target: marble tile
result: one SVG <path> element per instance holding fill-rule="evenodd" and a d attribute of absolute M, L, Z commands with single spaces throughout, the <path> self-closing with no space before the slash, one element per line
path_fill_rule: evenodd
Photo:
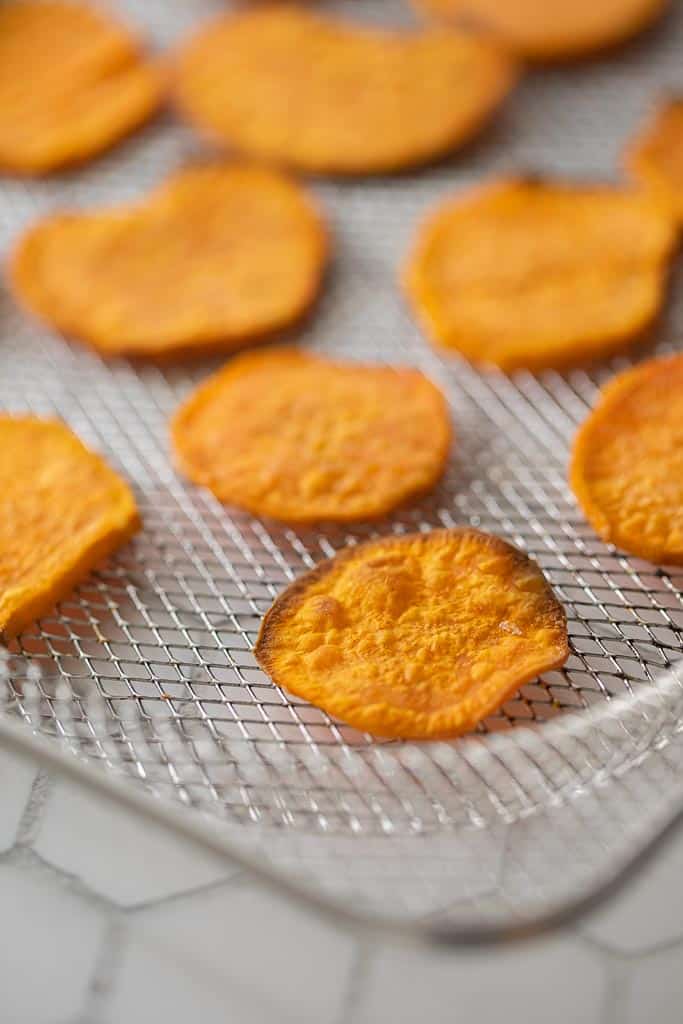
<path fill-rule="evenodd" d="M 210 892 L 198 893 L 132 914 L 131 923 L 142 930 L 133 934 L 137 940 L 143 932 L 158 951 L 162 946 L 192 977 L 200 972 L 210 990 L 230 993 L 269 1010 L 263 1021 L 302 1024 L 336 1024 L 351 965 L 353 942 L 349 937 L 255 884 L 235 881 Z"/>
<path fill-rule="evenodd" d="M 34 847 L 39 854 L 52 864 L 78 877 L 97 893 L 121 906 L 156 900 L 229 877 L 236 871 L 224 859 L 203 853 L 192 845 L 109 801 L 104 801 L 80 786 L 59 779 L 44 813 Z"/>
<path fill-rule="evenodd" d="M 0 867 L 0 906 L 2 910 L 2 955 L 0 959 L 0 1018 L 8 1024 L 50 1024 L 76 1018 L 81 1010 L 105 925 L 105 919 L 101 911 L 72 889 L 63 877 L 28 866 L 4 863 Z"/>
<path fill-rule="evenodd" d="M 268 1021 L 286 1021 L 277 1015 L 277 1008 L 261 993 L 210 970 L 192 956 L 188 957 L 174 938 L 167 942 L 157 935 L 149 941 L 143 933 L 129 942 L 123 954 L 111 997 L 107 1001 L 101 1017 L 102 1024 L 119 1024 L 123 1021 L 161 1021 L 165 1024 L 187 1024 L 192 1021 L 208 1024 L 264 1024 Z"/>
<path fill-rule="evenodd" d="M 683 829 L 678 829 L 637 875 L 603 907 L 582 922 L 581 929 L 583 933 L 616 951 L 630 954 L 647 951 L 651 947 L 683 937 L 683 889 L 681 885 L 683 874 Z"/>
<path fill-rule="evenodd" d="M 570 937 L 554 936 L 505 947 L 465 951 L 382 947 L 377 950 L 364 987 L 360 992 L 353 1024 L 378 1024 L 385 1021 L 395 1024 L 414 1024 L 419 1021 L 440 1024 L 475 1021 L 479 1024 L 522 1024 L 600 1024 L 605 993 L 606 975 L 597 951 L 583 948 Z"/>
<path fill-rule="evenodd" d="M 0 852 L 9 849 L 14 843 L 17 837 L 17 830 L 29 799 L 33 782 L 37 774 L 37 767 L 34 762 L 0 749 L 0 792 L 2 792 L 2 802 L 0 812 Z"/>
<path fill-rule="evenodd" d="M 683 944 L 639 959 L 637 963 L 633 964 L 630 972 L 628 997 L 625 1001 L 623 1024 L 643 1024 L 648 1021 L 656 1021 L 656 1024 L 680 1024 L 683 1019 Z"/>

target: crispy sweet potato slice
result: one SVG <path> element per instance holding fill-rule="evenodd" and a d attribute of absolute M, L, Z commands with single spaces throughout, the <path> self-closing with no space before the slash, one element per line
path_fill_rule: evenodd
<path fill-rule="evenodd" d="M 130 538 L 139 528 L 140 522 L 134 498 L 129 488 L 101 457 L 89 451 L 69 429 L 60 422 L 41 420 L 28 416 L 0 415 L 0 631 L 6 638 L 46 612 L 72 589 L 88 572 Z"/>
<path fill-rule="evenodd" d="M 166 89 L 166 77 L 157 65 L 144 59 L 138 41 L 125 29 L 91 5 L 71 0 L 10 0 L 0 5 L 0 169 L 26 174 L 43 174 L 97 155 L 146 121 L 159 107 Z"/>
<path fill-rule="evenodd" d="M 539 568 L 517 549 L 498 538 L 470 529 L 456 529 L 381 539 L 346 550 L 296 581 L 278 597 L 263 621 L 254 654 L 275 683 L 351 725 L 380 736 L 425 739 L 458 735 L 471 729 L 508 699 L 521 685 L 545 671 L 561 666 L 569 655 L 565 614 Z"/>
<path fill-rule="evenodd" d="M 287 348 L 242 355 L 198 388 L 176 414 L 172 426 L 172 439 L 178 465 L 189 478 L 209 488 L 221 501 L 242 507 L 256 514 L 294 522 L 358 520 L 382 515 L 406 499 L 429 489 L 443 473 L 452 433 L 446 403 L 438 389 L 418 371 L 335 361 Z"/>
<path fill-rule="evenodd" d="M 662 200 L 670 205 L 679 221 L 683 221 L 683 97 L 673 97 L 662 104 L 639 135 L 632 141 L 627 150 L 626 161 L 629 171 L 639 183 L 655 192 Z"/>
<path fill-rule="evenodd" d="M 233 146 L 249 154 L 316 173 L 357 174 L 387 172 L 431 160 L 468 140 L 489 118 L 513 86 L 517 72 L 513 60 L 493 42 L 485 37 L 446 28 L 407 32 L 380 31 L 327 18 L 293 5 L 268 5 L 217 18 L 188 43 L 178 57 L 175 92 L 180 109 L 201 132 L 220 145 Z"/>
<path fill-rule="evenodd" d="M 669 264 L 677 239 L 676 224 L 668 208 L 649 195 L 607 186 L 585 186 L 522 178 L 497 181 L 466 192 L 441 206 L 421 228 L 405 270 L 404 283 L 418 317 L 435 343 L 456 350 L 474 362 L 498 366 L 503 369 L 557 367 L 584 362 L 614 353 L 642 335 L 656 317 L 663 302 Z"/>
<path fill-rule="evenodd" d="M 140 204 L 106 211 L 51 215 L 32 228 L 20 241 L 11 263 L 11 280 L 19 300 L 58 329 L 95 347 L 104 354 L 162 358 L 213 347 L 222 350 L 236 349 L 296 320 L 309 309 L 318 291 L 326 259 L 327 239 L 322 220 L 304 192 L 295 184 L 274 171 L 238 163 L 199 166 L 178 173 Z"/>
<path fill-rule="evenodd" d="M 683 354 L 670 357 L 650 360 L 617 376 L 605 387 L 595 408 L 581 427 L 575 439 L 570 472 L 571 486 L 588 520 L 602 538 L 632 554 L 657 563 L 683 565 Z"/>
<path fill-rule="evenodd" d="M 669 0 L 536 0 L 413 0 L 416 7 L 440 19 L 478 25 L 494 32 L 515 52 L 529 59 L 546 62 L 567 60 L 598 52 L 626 41 L 645 29 L 661 15 L 669 4 Z"/>

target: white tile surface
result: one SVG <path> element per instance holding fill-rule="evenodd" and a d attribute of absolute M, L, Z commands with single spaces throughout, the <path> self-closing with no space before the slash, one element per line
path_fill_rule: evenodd
<path fill-rule="evenodd" d="M 427 1024 L 457 1024 L 461 1022 L 483 1024 L 600 1024 L 605 994 L 606 974 L 600 959 L 569 937 L 556 937 L 508 948 L 496 948 L 474 952 L 387 949 L 380 952 L 371 968 L 353 1024 L 414 1024 L 423 1020 Z"/>
<path fill-rule="evenodd" d="M 229 877 L 234 871 L 224 860 L 198 852 L 149 823 L 142 824 L 133 814 L 124 812 L 73 784 L 59 780 L 43 813 L 34 849 L 55 867 L 76 875 L 96 892 L 119 905 L 129 905 L 154 900 Z"/>
<path fill-rule="evenodd" d="M 260 991 L 241 986 L 239 982 L 227 981 L 186 955 L 174 941 L 166 943 L 157 936 L 150 942 L 144 934 L 130 941 L 124 953 L 111 999 L 105 1009 L 101 1024 L 118 1024 L 122 1022 L 161 1021 L 165 1024 L 263 1024 L 270 1021 L 277 1024 L 287 1019 L 278 1015 L 277 1010 Z"/>
<path fill-rule="evenodd" d="M 614 950 L 627 953 L 645 952 L 653 946 L 683 938 L 683 834 L 680 829 L 633 880 L 594 916 L 588 918 L 582 923 L 581 931 Z M 679 1020 L 683 1022 L 683 1007 Z"/>
<path fill-rule="evenodd" d="M 351 965 L 353 943 L 349 937 L 329 927 L 258 886 L 237 881 L 212 892 L 196 894 L 141 911 L 134 915 L 155 949 L 164 948 L 190 975 L 211 979 L 210 990 L 235 993 L 240 1000 L 250 998 L 258 1006 L 268 1006 L 269 1014 L 263 1021 L 302 1024 L 336 1024 Z"/>
<path fill-rule="evenodd" d="M 97 1001 L 97 1024 L 142 1020 L 210 1024 L 410 1024 L 430 1024 L 626 1024 L 682 1024 L 683 920 L 680 879 L 683 871 L 683 829 L 616 900 L 581 923 L 579 934 L 568 930 L 541 940 L 467 953 L 376 945 L 355 977 L 351 966 L 358 951 L 353 937 L 337 932 L 239 875 L 224 881 L 224 863 L 202 858 L 176 838 L 154 830 L 129 813 L 57 779 L 37 817 L 33 848 L 56 869 L 28 863 L 32 852 L 14 848 L 0 860 L 0 927 L 5 955 L 0 958 L 0 1024 L 91 1024 L 89 1015 Z M 126 939 L 102 990 L 96 989 L 107 906 L 80 892 L 74 878 L 124 909 L 116 920 Z M 0 834 L 13 837 L 35 773 L 14 770 L 10 759 L 0 755 L 0 769 L 5 765 L 5 799 L 0 802 Z M 681 936 L 681 945 L 655 952 L 660 943 L 670 944 Z"/>
<path fill-rule="evenodd" d="M 646 1024 L 651 1021 L 660 1024 L 680 1024 L 683 1019 L 683 944 L 641 959 L 633 965 L 630 977 L 629 994 L 625 1004 L 624 1024 Z"/>
<path fill-rule="evenodd" d="M 66 880 L 31 867 L 4 863 L 0 867 L 0 917 L 2 932 L 0 964 L 0 1018 L 4 1024 L 50 1024 L 74 1018 L 81 1011 L 89 977 L 96 959 L 105 921 L 103 914 L 70 888 Z"/>
<path fill-rule="evenodd" d="M 32 785 L 37 773 L 36 765 L 31 761 L 0 750 L 0 793 L 2 793 L 2 803 L 0 817 L 0 852 L 10 848 L 15 841 L 18 827 L 30 796 Z"/>

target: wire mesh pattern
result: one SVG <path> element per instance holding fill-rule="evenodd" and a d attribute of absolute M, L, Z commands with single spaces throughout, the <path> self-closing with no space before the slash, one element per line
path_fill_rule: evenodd
<path fill-rule="evenodd" d="M 219 364 L 215 361 L 168 369 L 103 361 L 26 320 L 5 293 L 0 298 L 0 406 L 60 417 L 132 480 L 144 519 L 144 532 L 46 618 L 10 645 L 2 707 L 41 732 L 61 738 L 74 752 L 133 778 L 155 792 L 211 812 L 233 827 L 235 842 L 261 847 L 268 829 L 268 855 L 279 872 L 307 870 L 310 885 L 341 901 L 356 892 L 379 913 L 391 899 L 396 912 L 412 917 L 444 911 L 446 904 L 490 891 L 513 826 L 587 784 L 642 759 L 643 751 L 674 737 L 679 719 L 672 709 L 656 725 L 638 702 L 607 743 L 603 724 L 588 756 L 580 725 L 587 709 L 609 708 L 611 699 L 650 689 L 679 655 L 683 633 L 683 575 L 627 557 L 600 542 L 578 510 L 565 482 L 568 445 L 603 381 L 629 360 L 566 374 L 483 374 L 430 348 L 412 324 L 397 285 L 397 269 L 423 212 L 451 190 L 496 171 L 523 168 L 587 177 L 615 177 L 620 147 L 660 91 L 676 85 L 683 42 L 683 13 L 677 9 L 659 31 L 599 63 L 530 75 L 491 132 L 461 157 L 413 176 L 378 181 L 312 184 L 332 223 L 337 253 L 317 315 L 291 340 L 346 357 L 418 365 L 446 390 L 452 405 L 457 443 L 449 471 L 437 491 L 377 525 L 296 530 L 226 508 L 180 479 L 172 467 L 167 436 L 168 417 L 191 388 Z M 573 652 L 565 668 L 525 686 L 467 742 L 448 744 L 377 743 L 275 687 L 256 666 L 251 650 L 261 617 L 280 588 L 322 559 L 367 537 L 468 523 L 504 536 L 537 559 L 567 610 Z M 0 183 L 0 239 L 5 253 L 26 223 L 54 207 L 108 204 L 137 197 L 197 151 L 189 133 L 168 116 L 96 164 L 48 183 Z M 117 5 L 165 46 L 223 2 L 127 1 Z M 674 348 L 683 320 L 683 281 L 673 278 L 671 302 L 657 334 L 659 350 Z M 330 6 L 390 22 L 408 17 L 399 4 L 355 2 Z M 405 882 L 419 836 L 422 877 Z M 453 842 L 467 828 L 467 845 Z"/>

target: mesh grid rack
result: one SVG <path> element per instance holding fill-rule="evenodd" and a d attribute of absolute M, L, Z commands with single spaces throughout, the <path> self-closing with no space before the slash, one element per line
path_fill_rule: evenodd
<path fill-rule="evenodd" d="M 175 804 L 200 835 L 215 818 L 224 847 L 282 885 L 339 916 L 454 940 L 506 934 L 517 924 L 546 918 L 604 888 L 679 808 L 683 695 L 675 665 L 683 639 L 683 575 L 626 556 L 600 542 L 579 512 L 565 482 L 568 444 L 603 382 L 629 359 L 564 374 L 483 374 L 430 348 L 413 324 L 397 286 L 397 270 L 423 212 L 456 188 L 502 170 L 529 169 L 570 177 L 610 179 L 619 174 L 620 148 L 661 92 L 680 85 L 683 11 L 679 7 L 641 40 L 596 62 L 529 74 L 490 132 L 456 158 L 428 170 L 385 180 L 310 183 L 331 222 L 336 254 L 317 313 L 291 340 L 340 356 L 417 365 L 442 386 L 451 401 L 458 444 L 446 477 L 435 493 L 377 525 L 296 530 L 222 507 L 211 496 L 183 482 L 172 469 L 167 436 L 168 416 L 193 386 L 219 364 L 215 359 L 164 369 L 102 360 L 31 323 L 0 293 L 0 406 L 61 417 L 126 475 L 135 487 L 146 527 L 137 539 L 43 620 L 10 644 L 1 667 L 2 721 L 17 719 L 86 763 Z M 503 535 L 537 559 L 567 609 L 572 651 L 566 667 L 520 689 L 475 735 L 454 743 L 415 744 L 372 741 L 272 685 L 256 665 L 251 650 L 263 614 L 282 586 L 322 559 L 367 537 L 466 523 Z M 49 182 L 0 181 L 0 242 L 5 253 L 25 225 L 52 208 L 116 203 L 139 196 L 199 150 L 190 134 L 168 114 L 109 156 Z M 164 48 L 225 4 L 214 0 L 120 0 L 115 7 Z M 659 352 L 675 349 L 683 323 L 683 276 L 674 274 L 668 308 L 656 332 Z M 352 0 L 323 6 L 390 24 L 411 19 L 399 0 Z"/>

